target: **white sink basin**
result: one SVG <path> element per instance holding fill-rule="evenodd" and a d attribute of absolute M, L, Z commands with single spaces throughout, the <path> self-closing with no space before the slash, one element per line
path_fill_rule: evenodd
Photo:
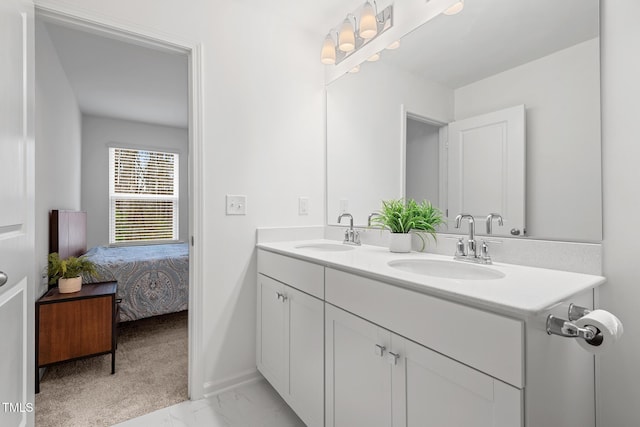
<path fill-rule="evenodd" d="M 396 260 L 388 262 L 389 266 L 406 272 L 423 275 L 443 278 L 469 280 L 491 280 L 504 278 L 505 274 L 500 271 L 483 266 L 456 261 L 429 260 L 427 259 L 408 259 L 404 260 Z"/>
<path fill-rule="evenodd" d="M 323 243 L 311 243 L 309 244 L 303 244 L 294 247 L 297 249 L 301 249 L 313 251 L 334 252 L 338 252 L 354 250 L 354 246 L 349 246 L 345 244 Z"/>

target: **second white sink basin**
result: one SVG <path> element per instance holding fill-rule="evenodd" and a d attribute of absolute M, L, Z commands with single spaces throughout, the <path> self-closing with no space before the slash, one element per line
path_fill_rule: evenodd
<path fill-rule="evenodd" d="M 442 278 L 469 280 L 491 280 L 504 278 L 505 274 L 503 272 L 483 266 L 456 261 L 449 261 L 422 259 L 406 259 L 404 260 L 396 260 L 388 262 L 389 266 L 406 272 Z"/>
<path fill-rule="evenodd" d="M 302 249 L 314 251 L 336 252 L 349 251 L 354 249 L 354 246 L 349 246 L 345 244 L 323 243 L 310 243 L 308 244 L 303 244 L 294 247 L 297 249 Z"/>

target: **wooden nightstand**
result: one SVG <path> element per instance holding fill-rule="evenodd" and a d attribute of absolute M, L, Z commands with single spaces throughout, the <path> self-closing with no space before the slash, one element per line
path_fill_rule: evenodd
<path fill-rule="evenodd" d="M 35 392 L 39 393 L 39 368 L 45 367 L 66 361 L 111 353 L 111 374 L 115 373 L 115 355 L 117 338 L 118 305 L 116 299 L 117 281 L 90 284 L 84 284 L 79 292 L 64 294 L 59 293 L 57 288 L 51 289 L 36 302 L 35 316 L 36 352 L 35 357 L 36 377 Z"/>

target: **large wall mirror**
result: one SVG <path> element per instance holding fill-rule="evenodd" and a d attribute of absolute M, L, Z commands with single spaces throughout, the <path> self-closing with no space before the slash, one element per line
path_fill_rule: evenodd
<path fill-rule="evenodd" d="M 501 213 L 505 226 L 494 224 L 493 232 L 500 235 L 571 241 L 601 241 L 602 235 L 599 14 L 599 0 L 466 0 L 463 12 L 453 16 L 440 15 L 403 37 L 399 49 L 382 51 L 379 61 L 363 63 L 358 73 L 346 74 L 327 85 L 327 223 L 336 224 L 339 213 L 351 212 L 357 225 L 365 225 L 369 214 L 379 209 L 382 200 L 400 198 L 428 199 L 448 215 L 449 224 L 442 232 L 467 232 L 453 229 L 452 221 L 462 210 L 479 218 L 477 232 L 482 234 L 487 213 Z"/>

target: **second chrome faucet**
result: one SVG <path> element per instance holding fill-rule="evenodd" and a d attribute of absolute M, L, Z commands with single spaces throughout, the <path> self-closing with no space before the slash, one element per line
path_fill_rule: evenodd
<path fill-rule="evenodd" d="M 343 242 L 345 244 L 357 245 L 361 245 L 360 237 L 358 231 L 353 229 L 353 216 L 349 213 L 341 213 L 338 218 L 338 223 L 341 223 L 342 218 L 349 218 L 349 229 L 345 230 L 345 234 Z"/>
<path fill-rule="evenodd" d="M 454 257 L 454 259 L 464 261 L 485 264 L 490 264 L 492 263 L 487 243 L 483 241 L 480 249 L 480 253 L 478 253 L 477 244 L 475 237 L 475 221 L 472 215 L 463 213 L 456 216 L 455 221 L 455 228 L 460 228 L 463 220 L 466 219 L 469 221 L 469 232 L 466 249 L 462 237 L 458 240 Z M 487 218 L 487 234 L 492 234 L 491 223 L 493 218 L 497 218 L 500 225 L 504 224 L 502 218 L 499 214 L 490 214 Z"/>

